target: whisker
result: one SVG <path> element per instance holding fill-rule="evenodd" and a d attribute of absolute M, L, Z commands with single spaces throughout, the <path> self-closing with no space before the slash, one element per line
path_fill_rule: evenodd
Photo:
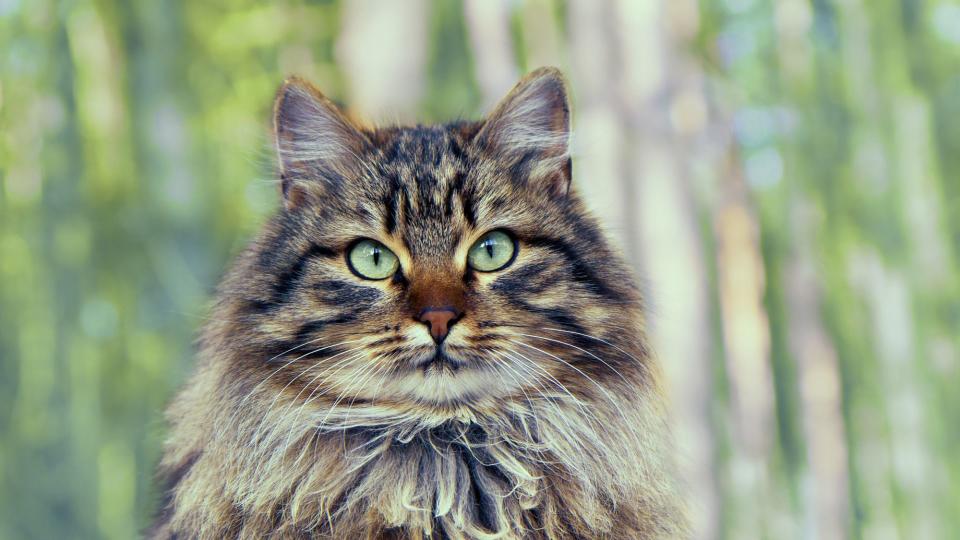
<path fill-rule="evenodd" d="M 359 341 L 359 339 L 354 340 L 348 340 L 315 350 L 308 354 L 292 359 L 279 367 L 262 380 L 249 391 L 245 395 L 234 409 L 230 416 L 218 432 L 218 437 L 223 436 L 223 431 L 231 426 L 239 413 L 247 401 L 255 392 L 275 375 L 282 370 L 286 368 L 296 361 L 317 352 L 342 345 L 347 343 Z M 269 363 L 278 358 L 303 347 L 321 340 L 324 337 L 320 337 L 307 341 L 280 353 L 270 358 L 264 363 Z"/>
<path fill-rule="evenodd" d="M 510 358 L 518 362 L 527 369 L 534 368 L 547 377 L 549 381 L 553 383 L 561 390 L 569 396 L 571 400 L 581 408 L 585 414 L 589 414 L 584 407 L 584 402 L 579 398 L 571 393 L 568 388 L 559 381 L 555 376 L 538 364 L 518 351 L 511 349 L 508 354 Z M 519 358 L 512 356 L 517 355 Z"/>
<path fill-rule="evenodd" d="M 373 378 L 379 374 L 382 374 L 380 379 L 382 382 L 387 371 L 387 365 L 376 361 L 370 362 L 374 367 L 369 373 L 367 377 L 362 383 L 358 385 L 358 390 L 369 383 Z M 359 393 L 355 393 L 349 404 L 344 416 L 344 420 L 342 423 L 343 427 L 346 428 L 346 423 L 354 404 L 359 396 Z M 371 399 L 371 403 L 375 397 L 379 389 L 375 389 L 374 398 Z"/>
<path fill-rule="evenodd" d="M 607 388 L 601 385 L 595 380 L 580 369 L 559 357 L 522 341 L 510 340 L 513 342 L 535 350 L 565 364 L 570 368 L 575 370 L 597 387 L 616 410 L 619 414 L 625 423 L 630 423 L 625 412 Z M 587 353 L 599 360 L 616 373 L 627 383 L 626 379 L 618 371 L 614 369 L 601 359 L 591 353 Z M 635 439 L 637 443 L 644 444 L 638 433 L 632 432 L 631 438 Z"/>
<path fill-rule="evenodd" d="M 625 413 L 607 389 L 601 385 L 595 380 L 577 367 L 562 359 L 553 354 L 521 341 L 513 340 L 509 341 L 535 350 L 566 365 L 579 373 L 585 378 L 594 384 L 605 396 L 617 410 L 625 422 L 629 422 Z"/>
<path fill-rule="evenodd" d="M 543 387 L 538 383 L 534 383 L 538 385 L 534 389 L 549 406 L 553 407 L 557 414 L 567 426 L 571 433 L 575 433 L 578 431 L 560 408 L 554 401 L 544 394 Z M 524 390 L 524 394 L 527 398 L 527 401 L 530 406 L 530 412 L 536 422 L 542 423 L 536 412 L 536 407 Z M 583 475 L 587 474 L 581 468 L 575 465 L 570 461 L 567 465 L 579 474 Z M 525 428 L 531 440 L 536 440 L 540 437 L 532 437 L 528 428 Z M 542 458 L 538 458 L 541 463 L 547 463 Z M 515 491 L 519 487 L 518 483 L 511 492 Z M 508 363 L 503 363 L 501 366 L 508 367 Z M 543 451 L 537 450 L 538 455 Z M 586 417 L 590 417 L 589 412 Z"/>
<path fill-rule="evenodd" d="M 548 327 L 544 327 L 543 330 L 553 331 L 558 332 L 576 335 L 592 339 L 613 348 L 622 353 L 635 362 L 642 368 L 646 369 L 646 364 L 628 351 L 611 342 L 600 337 L 584 333 L 562 329 Z"/>
<path fill-rule="evenodd" d="M 349 383 L 339 394 L 337 398 L 328 410 L 327 413 L 321 421 L 317 429 L 322 428 L 327 426 L 326 421 L 342 400 L 353 388 L 354 384 L 358 382 L 365 381 L 368 374 L 376 368 L 376 363 L 370 363 L 369 365 L 364 367 L 348 379 Z"/>
<path fill-rule="evenodd" d="M 558 388 L 568 395 L 586 419 L 594 421 L 599 426 L 604 425 L 597 416 L 586 409 L 582 401 L 575 396 L 557 379 L 542 367 L 517 351 L 510 351 L 520 357 L 528 363 L 526 365 L 521 360 L 511 356 L 511 358 L 518 362 L 518 367 L 522 367 L 529 370 L 532 367 L 538 369 L 548 377 L 547 380 L 555 384 Z M 550 404 L 554 406 L 561 418 L 568 423 L 568 427 L 573 427 L 569 422 L 567 415 L 563 413 L 549 397 L 545 395 L 543 391 L 538 390 L 538 393 L 546 400 L 550 401 Z M 546 387 L 540 386 L 540 389 L 545 390 Z"/>
<path fill-rule="evenodd" d="M 348 428 L 347 423 L 352 409 L 358 395 L 355 395 L 351 400 L 343 419 L 341 423 L 342 428 L 341 432 L 342 444 L 342 448 L 346 454 L 346 432 Z M 376 357 L 371 363 L 377 366 L 377 368 L 373 370 L 373 374 L 366 382 L 370 381 L 376 373 L 382 373 L 379 385 L 380 383 L 381 385 L 387 372 L 386 365 L 380 365 Z M 371 400 L 371 405 L 380 389 L 377 387 Z"/>
<path fill-rule="evenodd" d="M 289 444 L 292 434 L 292 430 L 296 425 L 296 421 L 306 406 L 315 399 L 320 397 L 325 394 L 327 390 L 317 393 L 332 377 L 347 367 L 353 362 L 363 356 L 363 352 L 356 352 L 342 359 L 333 364 L 327 366 L 313 377 L 298 393 L 288 405 L 282 416 L 286 416 L 291 408 L 303 393 L 307 389 L 314 385 L 321 376 L 325 378 L 317 384 L 304 401 L 298 408 L 297 412 L 290 424 L 291 428 L 285 443 Z M 365 347 L 361 346 L 351 350 L 358 351 Z"/>
<path fill-rule="evenodd" d="M 589 355 L 603 364 L 620 377 L 626 384 L 630 385 L 631 383 L 623 376 L 621 372 L 613 367 L 603 359 L 591 352 L 572 344 L 559 340 L 535 335 L 518 333 L 518 335 L 544 340 L 563 345 L 580 351 Z"/>
<path fill-rule="evenodd" d="M 521 362 L 510 355 L 508 358 L 518 362 L 515 366 L 518 369 L 522 369 L 531 376 L 530 381 L 534 386 L 533 390 L 535 390 L 542 400 L 548 405 L 552 406 L 560 418 L 572 428 L 573 427 L 566 415 L 557 405 L 552 398 L 546 395 L 546 387 L 542 385 L 536 376 L 537 375 Z M 538 425 L 542 423 L 537 414 L 535 405 L 530 397 L 523 388 L 522 382 L 516 379 L 531 408 L 530 411 Z M 522 375 L 511 367 L 509 362 L 503 362 L 500 365 L 508 369 L 517 375 L 521 379 Z M 591 415 L 583 408 L 584 415 L 588 417 Z M 524 429 L 530 434 L 528 427 Z M 501 355 L 501 359 L 505 358 Z"/>
<path fill-rule="evenodd" d="M 313 367 L 300 372 L 294 377 L 282 388 L 276 394 L 270 405 L 267 409 L 253 434 L 252 441 L 255 445 L 260 438 L 261 432 L 273 408 L 286 389 L 304 374 L 309 372 Z M 363 348 L 363 346 L 352 348 L 332 355 L 328 360 L 332 360 L 333 358 L 359 350 Z M 304 358 L 325 348 L 321 348 L 304 354 L 296 358 L 292 362 Z M 339 360 L 332 365 L 326 367 L 325 369 L 329 369 L 334 365 L 340 364 L 343 360 Z M 297 395 L 297 397 L 302 394 L 303 388 Z M 297 400 L 295 396 L 294 401 Z"/>
<path fill-rule="evenodd" d="M 297 426 L 296 422 L 304 408 L 312 399 L 316 391 L 320 389 L 332 375 L 338 372 L 358 358 L 362 357 L 362 353 L 355 353 L 327 366 L 326 366 L 304 386 L 290 402 L 281 414 L 280 419 L 274 426 L 266 438 L 273 439 L 274 435 L 279 427 L 288 424 L 287 435 L 284 439 L 284 444 L 274 448 L 280 455 L 289 448 L 293 438 L 293 433 Z M 300 405 L 296 414 L 290 422 L 286 421 L 288 417 L 290 410 L 305 390 L 311 386 L 319 378 L 335 367 L 337 368 L 333 373 L 329 375 L 312 390 L 306 401 Z M 365 347 L 361 346 L 350 350 L 357 351 Z M 257 465 L 257 473 L 259 473 L 259 468 L 261 464 Z"/>
<path fill-rule="evenodd" d="M 329 410 L 331 411 L 335 408 L 342 398 L 353 386 L 354 382 L 359 380 L 376 365 L 372 364 L 365 366 L 350 376 L 349 383 L 345 389 L 339 393 L 336 400 Z M 330 389 L 330 387 L 314 397 L 312 392 L 310 397 L 301 405 L 296 416 L 291 424 L 290 432 L 285 446 L 289 446 L 293 430 L 296 426 L 296 421 L 305 406 L 311 402 L 315 397 L 319 397 L 327 393 Z M 297 464 L 306 454 L 308 445 L 304 445 L 295 461 Z M 334 374 L 330 374 L 322 383 L 318 385 L 314 392 L 322 386 Z M 311 429 L 321 430 L 324 426 L 325 419 L 319 425 Z M 364 356 L 360 354 L 356 358 Z"/>

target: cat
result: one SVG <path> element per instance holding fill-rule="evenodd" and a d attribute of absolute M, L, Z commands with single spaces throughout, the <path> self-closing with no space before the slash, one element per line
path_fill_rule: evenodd
<path fill-rule="evenodd" d="M 623 260 L 609 245 L 571 183 L 570 114 L 566 84 L 559 70 L 543 67 L 524 77 L 484 120 L 432 126 L 369 128 L 358 125 L 306 81 L 293 77 L 283 84 L 274 103 L 274 130 L 283 205 L 239 258 L 221 285 L 212 316 L 202 333 L 197 369 L 168 409 L 169 435 L 159 469 L 164 497 L 149 538 L 535 539 L 653 539 L 686 537 L 684 511 L 671 474 L 671 447 L 659 369 L 647 345 L 641 296 Z"/>

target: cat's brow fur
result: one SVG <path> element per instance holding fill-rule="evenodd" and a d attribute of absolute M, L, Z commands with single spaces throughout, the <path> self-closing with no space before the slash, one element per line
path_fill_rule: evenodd
<path fill-rule="evenodd" d="M 670 474 L 669 446 L 658 370 L 647 348 L 640 296 L 627 269 L 608 244 L 569 182 L 566 96 L 559 73 L 548 68 L 529 75 L 485 122 L 375 129 L 356 128 L 307 84 L 296 80 L 282 88 L 280 99 L 308 101 L 278 104 L 278 142 L 286 203 L 230 270 L 202 338 L 197 370 L 168 410 L 171 430 L 160 469 L 165 497 L 150 534 L 153 538 L 624 539 L 683 537 L 683 519 Z M 446 347 L 462 364 L 421 368 L 417 361 L 433 347 L 422 324 L 411 315 L 408 298 L 414 288 L 454 288 L 466 299 L 466 314 L 451 330 Z M 363 281 L 348 270 L 344 253 L 357 238 L 375 238 L 399 255 L 402 272 L 384 281 Z M 510 230 L 520 246 L 515 262 L 500 272 L 478 273 L 465 267 L 465 252 L 485 231 Z M 324 133 L 298 122 L 304 114 L 326 115 Z M 555 115 L 528 129 L 540 114 Z"/>

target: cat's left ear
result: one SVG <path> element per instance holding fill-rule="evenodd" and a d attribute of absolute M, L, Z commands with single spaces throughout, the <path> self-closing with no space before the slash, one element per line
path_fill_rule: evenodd
<path fill-rule="evenodd" d="M 360 161 L 363 150 L 369 143 L 368 139 L 337 107 L 309 82 L 293 77 L 286 80 L 278 92 L 274 106 L 274 127 L 283 196 L 288 209 L 298 206 L 306 199 L 320 197 L 358 175 L 362 165 Z"/>
<path fill-rule="evenodd" d="M 475 140 L 490 156 L 501 161 L 523 180 L 533 185 L 545 188 L 558 195 L 567 195 L 571 178 L 571 164 L 569 150 L 570 126 L 570 114 L 565 81 L 560 71 L 552 66 L 536 69 L 526 76 L 502 99 L 488 116 Z"/>

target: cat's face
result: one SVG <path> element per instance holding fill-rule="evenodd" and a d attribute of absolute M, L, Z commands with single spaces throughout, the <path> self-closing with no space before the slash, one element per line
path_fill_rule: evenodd
<path fill-rule="evenodd" d="M 589 384 L 590 377 L 611 377 L 599 358 L 634 318 L 635 294 L 628 277 L 569 187 L 568 114 L 563 82 L 555 71 L 540 71 L 523 80 L 484 123 L 364 131 L 353 126 L 331 104 L 302 82 L 287 83 L 277 101 L 276 124 L 286 206 L 261 241 L 236 293 L 245 298 L 243 313 L 252 328 L 248 340 L 268 344 L 269 357 L 256 359 L 280 386 L 297 391 L 300 402 L 426 403 L 431 404 L 482 403 L 535 392 L 554 393 Z"/>

